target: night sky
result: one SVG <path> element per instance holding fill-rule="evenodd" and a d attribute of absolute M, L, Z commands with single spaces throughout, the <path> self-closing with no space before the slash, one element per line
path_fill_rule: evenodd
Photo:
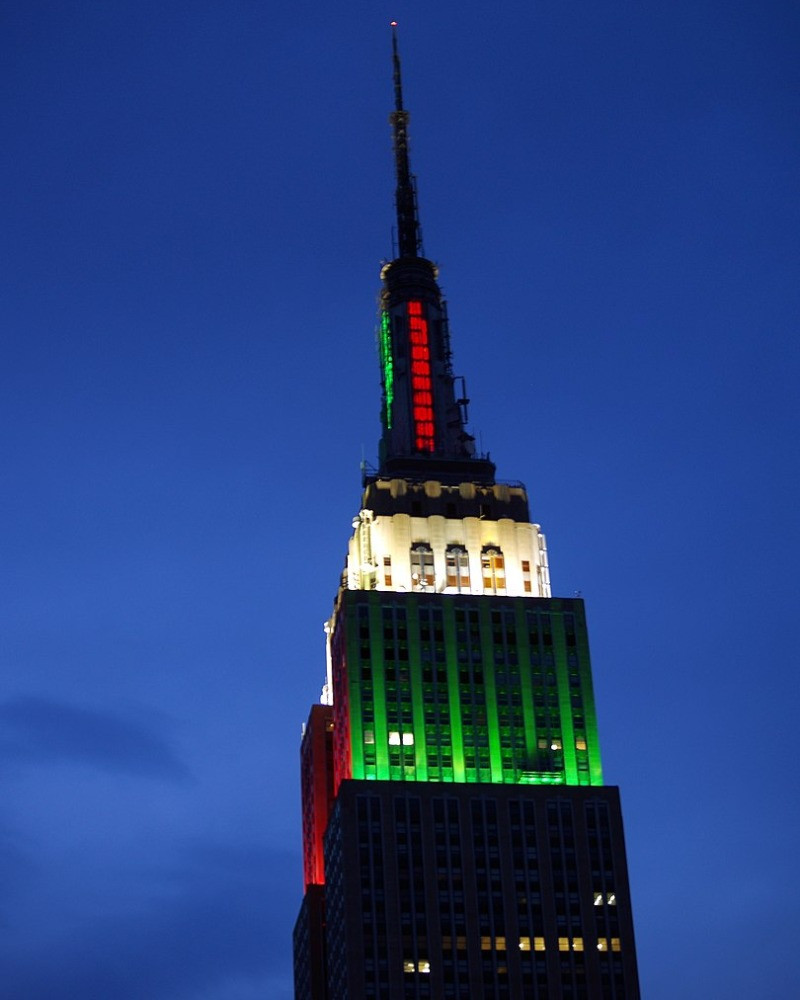
<path fill-rule="evenodd" d="M 298 743 L 301 727 L 324 679 L 324 635 L 360 494 L 360 460 L 376 461 L 380 394 L 375 334 L 379 263 L 392 255 L 393 165 L 387 117 L 392 105 L 389 19 L 397 18 L 426 253 L 438 263 L 449 306 L 456 372 L 468 377 L 472 428 L 506 480 L 524 480 L 549 545 L 554 595 L 586 598 L 606 781 L 622 788 L 643 997 L 654 1000 L 800 996 L 797 737 L 798 379 L 800 8 L 789 0 L 505 0 L 501 3 L 217 0 L 7 0 L 0 11 L 0 233 L 0 567 L 0 995 L 11 1000 L 285 1000 L 291 997 L 291 931 L 301 899 Z"/>

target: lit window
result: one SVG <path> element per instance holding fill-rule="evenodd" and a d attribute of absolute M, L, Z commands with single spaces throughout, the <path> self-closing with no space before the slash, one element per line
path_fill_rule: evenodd
<path fill-rule="evenodd" d="M 463 546 L 452 545 L 446 549 L 446 584 L 448 588 L 453 588 L 459 592 L 470 592 L 470 577 L 468 553 Z"/>
<path fill-rule="evenodd" d="M 582 937 L 575 937 L 572 942 L 573 950 L 577 952 L 582 952 L 584 949 L 584 943 Z"/>
<path fill-rule="evenodd" d="M 498 936 L 495 941 L 495 946 L 497 950 L 504 951 L 506 950 L 506 940 L 505 936 Z"/>
<path fill-rule="evenodd" d="M 560 738 L 554 738 L 551 743 L 550 748 L 551 750 L 556 751 L 562 749 L 562 742 Z"/>
<path fill-rule="evenodd" d="M 403 971 L 406 973 L 413 973 L 415 970 L 415 963 L 412 961 L 404 961 L 403 966 Z"/>
<path fill-rule="evenodd" d="M 392 586 L 391 557 L 385 556 L 383 560 L 384 570 L 384 585 L 388 587 Z"/>
<path fill-rule="evenodd" d="M 414 737 L 413 733 L 406 732 L 402 734 L 402 745 L 409 746 L 414 744 Z"/>
<path fill-rule="evenodd" d="M 481 950 L 487 951 L 491 950 L 492 946 L 491 937 L 487 936 L 481 936 Z"/>
<path fill-rule="evenodd" d="M 521 951 L 531 951 L 531 941 L 530 937 L 520 937 L 519 947 Z"/>
<path fill-rule="evenodd" d="M 506 593 L 504 557 L 501 550 L 493 546 L 487 546 L 482 550 L 481 557 L 483 584 L 484 590 L 493 593 Z"/>
<path fill-rule="evenodd" d="M 617 902 L 615 892 L 608 892 L 604 894 L 601 892 L 594 892 L 594 906 L 602 906 L 604 902 L 611 906 L 615 906 Z"/>
<path fill-rule="evenodd" d="M 585 738 L 577 738 L 576 741 L 576 749 L 580 751 L 585 751 L 587 748 L 587 744 Z"/>
<path fill-rule="evenodd" d="M 429 545 L 425 543 L 417 543 L 411 547 L 411 565 L 412 587 L 416 589 L 423 589 L 434 586 L 434 568 L 433 553 Z"/>
<path fill-rule="evenodd" d="M 611 950 L 614 952 L 621 952 L 621 944 L 619 938 L 611 938 Z"/>
<path fill-rule="evenodd" d="M 526 594 L 532 592 L 532 585 L 530 563 L 528 560 L 522 560 L 522 567 L 523 589 Z"/>
<path fill-rule="evenodd" d="M 420 961 L 418 964 L 418 972 L 423 973 L 429 974 L 431 970 L 429 961 Z"/>
<path fill-rule="evenodd" d="M 401 740 L 399 731 L 390 731 L 389 734 L 389 740 L 388 738 L 389 745 L 396 746 L 401 745 Z"/>
<path fill-rule="evenodd" d="M 534 951 L 541 952 L 545 951 L 545 940 L 543 936 L 535 936 L 534 939 Z"/>
<path fill-rule="evenodd" d="M 608 950 L 608 942 L 607 938 L 598 938 L 597 949 L 598 951 L 605 952 Z"/>
<path fill-rule="evenodd" d="M 364 744 L 374 744 L 375 741 L 374 736 L 374 731 L 368 730 L 364 730 Z"/>
<path fill-rule="evenodd" d="M 559 950 L 564 952 L 569 951 L 569 939 L 566 937 L 558 937 L 558 946 Z"/>

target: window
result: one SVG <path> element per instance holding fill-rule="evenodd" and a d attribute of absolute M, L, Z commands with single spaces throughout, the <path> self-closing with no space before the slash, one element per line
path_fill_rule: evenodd
<path fill-rule="evenodd" d="M 616 906 L 616 896 L 615 892 L 608 892 L 604 894 L 603 892 L 594 892 L 594 906 L 602 906 L 604 902 L 612 906 Z"/>
<path fill-rule="evenodd" d="M 464 546 L 452 545 L 446 549 L 446 584 L 448 588 L 453 588 L 459 592 L 470 592 L 470 578 L 468 554 Z"/>
<path fill-rule="evenodd" d="M 500 548 L 488 546 L 482 550 L 481 557 L 483 584 L 484 590 L 494 594 L 506 593 L 504 557 Z"/>
<path fill-rule="evenodd" d="M 528 560 L 522 560 L 522 567 L 523 589 L 525 593 L 532 593 L 532 585 L 530 563 Z"/>
<path fill-rule="evenodd" d="M 387 587 L 392 587 L 391 557 L 386 555 L 383 559 L 384 573 L 384 585 Z"/>
<path fill-rule="evenodd" d="M 411 547 L 411 566 L 412 588 L 416 590 L 423 590 L 434 585 L 434 572 L 433 551 L 427 543 L 417 543 Z"/>

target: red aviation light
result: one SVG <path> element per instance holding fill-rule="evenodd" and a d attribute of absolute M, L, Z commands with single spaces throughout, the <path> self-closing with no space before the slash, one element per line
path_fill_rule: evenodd
<path fill-rule="evenodd" d="M 428 324 L 424 316 L 422 303 L 418 301 L 408 301 L 407 306 L 411 367 L 412 411 L 414 423 L 415 446 L 418 451 L 434 452 L 434 419 Z"/>

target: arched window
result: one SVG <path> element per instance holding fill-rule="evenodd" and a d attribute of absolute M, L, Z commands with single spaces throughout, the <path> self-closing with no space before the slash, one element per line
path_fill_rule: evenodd
<path fill-rule="evenodd" d="M 413 589 L 426 589 L 434 586 L 434 565 L 432 548 L 426 543 L 415 543 L 411 549 L 411 573 Z"/>
<path fill-rule="evenodd" d="M 481 557 L 483 584 L 484 591 L 494 594 L 505 594 L 506 587 L 504 557 L 500 548 L 495 546 L 485 546 L 482 550 Z"/>
<path fill-rule="evenodd" d="M 451 545 L 446 548 L 446 588 L 453 588 L 459 592 L 470 592 L 470 578 L 468 552 L 463 545 Z"/>

